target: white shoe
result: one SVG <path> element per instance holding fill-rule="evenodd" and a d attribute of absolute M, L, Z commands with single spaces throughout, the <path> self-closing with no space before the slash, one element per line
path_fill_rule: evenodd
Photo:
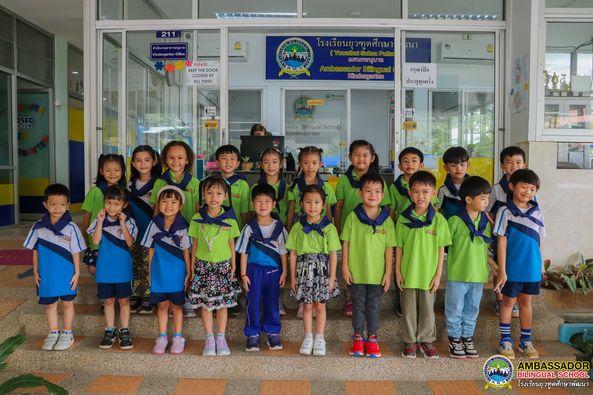
<path fill-rule="evenodd" d="M 313 355 L 318 356 L 325 356 L 326 354 L 326 344 L 325 340 L 323 336 L 316 336 L 315 338 L 313 351 Z"/>
<path fill-rule="evenodd" d="M 61 334 L 60 332 L 57 342 L 54 346 L 53 350 L 61 351 L 69 349 L 72 345 L 74 341 L 74 337 L 72 333 L 66 333 L 62 332 Z"/>
<path fill-rule="evenodd" d="M 54 349 L 55 346 L 58 341 L 60 335 L 59 331 L 54 333 L 49 333 L 47 337 L 44 340 L 41 349 L 46 351 L 50 351 Z"/>
<path fill-rule="evenodd" d="M 300 348 L 299 353 L 303 355 L 311 355 L 313 351 L 314 342 L 312 336 L 305 336 L 305 337 Z"/>

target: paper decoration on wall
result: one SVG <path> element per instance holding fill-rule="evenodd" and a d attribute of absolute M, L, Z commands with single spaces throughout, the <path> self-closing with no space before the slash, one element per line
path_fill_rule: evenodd
<path fill-rule="evenodd" d="M 193 64 L 191 60 L 181 60 L 166 62 L 168 61 L 161 61 L 159 60 L 154 63 L 155 70 L 160 71 L 164 71 L 168 73 L 173 72 L 177 70 L 183 70 L 189 67 Z"/>
<path fill-rule="evenodd" d="M 512 88 L 510 93 L 511 97 L 511 109 L 512 113 L 518 113 L 526 110 L 527 107 L 529 86 L 528 81 L 528 74 L 529 60 L 527 56 L 515 58 L 512 69 Z"/>
<path fill-rule="evenodd" d="M 29 105 L 28 106 L 24 104 L 18 104 L 17 109 L 19 113 L 27 112 L 28 111 L 41 113 L 45 113 L 47 109 L 45 105 L 41 105 L 35 104 L 34 103 Z"/>
<path fill-rule="evenodd" d="M 44 135 L 38 143 L 34 146 L 30 148 L 26 149 L 20 149 L 19 147 L 18 152 L 19 156 L 31 156 L 36 154 L 40 151 L 48 146 L 49 139 L 48 135 Z"/>

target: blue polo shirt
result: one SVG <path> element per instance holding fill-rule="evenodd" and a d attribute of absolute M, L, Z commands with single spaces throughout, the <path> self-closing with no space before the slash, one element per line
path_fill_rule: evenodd
<path fill-rule="evenodd" d="M 237 243 L 236 251 L 243 254 L 248 254 L 248 264 L 256 264 L 261 266 L 276 267 L 280 267 L 280 257 L 287 254 L 287 250 L 285 244 L 288 238 L 288 233 L 284 227 L 282 231 L 276 240 L 271 240 L 266 243 L 261 241 L 257 241 L 252 238 L 253 231 L 249 222 L 243 229 Z M 274 220 L 272 224 L 260 227 L 263 238 L 270 238 L 275 228 L 278 221 Z"/>

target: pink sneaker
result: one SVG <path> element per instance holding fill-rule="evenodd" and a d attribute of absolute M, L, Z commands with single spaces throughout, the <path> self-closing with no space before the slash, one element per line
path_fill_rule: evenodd
<path fill-rule="evenodd" d="M 170 353 L 173 354 L 180 354 L 184 352 L 185 341 L 184 337 L 180 336 L 174 336 L 172 340 L 172 344 L 170 349 Z"/>
<path fill-rule="evenodd" d="M 157 355 L 161 355 L 164 354 L 168 343 L 168 337 L 166 336 L 160 336 L 156 338 L 155 343 L 152 349 L 152 353 Z"/>

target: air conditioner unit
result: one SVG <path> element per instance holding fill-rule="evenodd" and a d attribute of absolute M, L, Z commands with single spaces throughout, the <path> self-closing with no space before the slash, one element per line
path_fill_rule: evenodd
<path fill-rule="evenodd" d="M 247 62 L 247 41 L 235 41 L 233 42 L 229 42 L 228 50 L 229 62 Z M 208 40 L 198 42 L 198 59 L 209 58 L 218 58 L 220 55 L 220 48 L 219 41 Z"/>
<path fill-rule="evenodd" d="M 448 42 L 444 41 L 439 43 L 438 50 L 438 58 L 440 63 L 491 63 L 494 59 L 494 48 L 493 44 L 474 42 Z"/>

